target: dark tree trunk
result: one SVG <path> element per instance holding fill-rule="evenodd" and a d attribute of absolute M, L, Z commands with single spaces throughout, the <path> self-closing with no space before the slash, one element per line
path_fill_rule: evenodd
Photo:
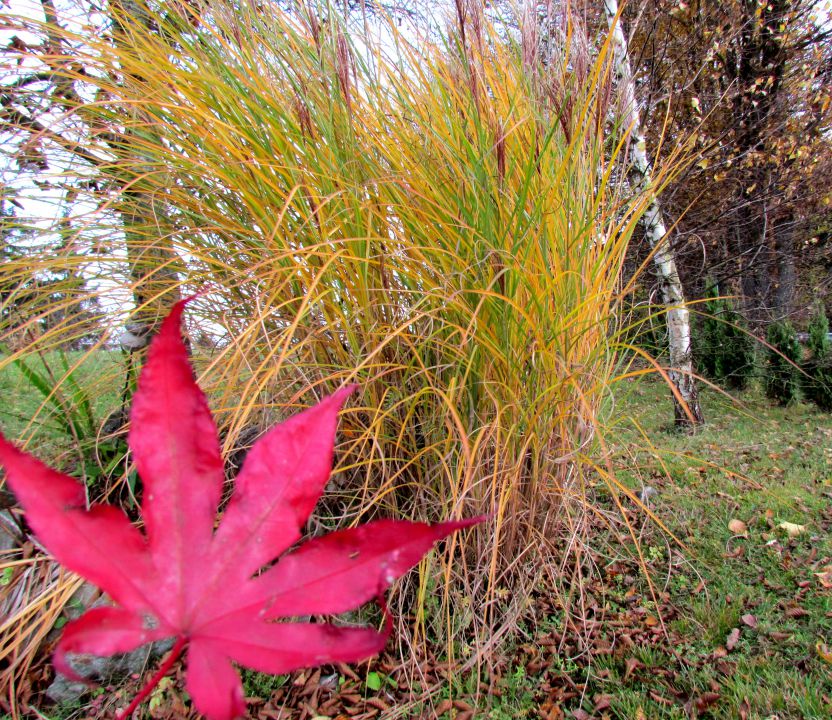
<path fill-rule="evenodd" d="M 791 226 L 791 216 L 779 224 L 776 231 L 775 244 L 776 259 L 778 275 L 774 300 L 775 313 L 777 317 L 788 317 L 793 313 L 797 282 L 795 239 L 794 231 Z"/>

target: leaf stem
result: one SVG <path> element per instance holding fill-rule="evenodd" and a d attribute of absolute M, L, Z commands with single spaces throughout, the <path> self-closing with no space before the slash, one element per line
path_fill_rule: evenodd
<path fill-rule="evenodd" d="M 167 673 L 179 657 L 187 642 L 185 636 L 179 636 L 176 641 L 170 653 L 157 671 L 133 699 L 125 710 L 116 715 L 116 720 L 127 720 L 133 712 L 153 690 L 156 686 Z"/>

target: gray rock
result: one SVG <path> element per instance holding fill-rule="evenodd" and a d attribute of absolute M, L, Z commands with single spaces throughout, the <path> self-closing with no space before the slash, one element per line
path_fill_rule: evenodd
<path fill-rule="evenodd" d="M 46 691 L 46 697 L 57 703 L 68 703 L 77 701 L 90 690 L 92 684 L 108 684 L 122 677 L 143 671 L 156 659 L 170 650 L 174 644 L 171 638 L 140 647 L 132 652 L 103 657 L 87 654 L 69 654 L 67 658 L 70 666 L 85 682 L 74 680 L 58 673 Z M 82 606 L 98 593 L 92 585 L 84 584 L 73 597 L 79 599 L 80 603 L 71 603 L 66 612 L 70 617 L 79 616 L 88 608 Z M 99 607 L 111 604 L 106 598 L 100 597 L 88 607 Z"/>
<path fill-rule="evenodd" d="M 102 657 L 85 654 L 68 654 L 69 665 L 87 682 L 73 680 L 60 673 L 56 673 L 56 677 L 47 689 L 45 695 L 56 703 L 68 703 L 77 701 L 96 684 L 107 684 L 116 679 L 145 670 L 154 660 L 170 650 L 173 645 L 173 638 L 143 646 L 132 652 L 108 657 Z"/>
<path fill-rule="evenodd" d="M 18 539 L 19 531 L 18 526 L 11 514 L 7 509 L 0 511 L 0 551 L 8 551 L 18 547 Z"/>
<path fill-rule="evenodd" d="M 638 496 L 640 501 L 645 505 L 649 503 L 651 499 L 655 498 L 659 494 L 657 489 L 652 486 L 648 485 L 641 489 Z"/>
<path fill-rule="evenodd" d="M 137 336 L 129 332 L 124 332 L 119 339 L 119 343 L 122 348 L 129 351 L 133 351 L 141 349 L 148 345 L 148 338 Z"/>
<path fill-rule="evenodd" d="M 83 682 L 74 681 L 59 673 L 47 689 L 45 693 L 48 698 L 57 704 L 66 704 L 74 702 L 80 699 L 86 692 L 90 690 L 90 686 Z"/>
<path fill-rule="evenodd" d="M 92 684 L 108 684 L 113 681 L 131 674 L 142 672 L 156 659 L 170 650 L 173 645 L 173 637 L 144 646 L 129 653 L 103 657 L 86 654 L 68 654 L 69 665 L 88 682 L 80 682 L 69 678 L 60 673 L 56 673 L 56 677 L 47 689 L 45 695 L 55 703 L 67 703 L 77 701 L 90 690 Z"/>
<path fill-rule="evenodd" d="M 141 349 L 147 346 L 151 339 L 150 328 L 147 324 L 133 322 L 126 324 L 126 331 L 120 336 L 119 341 L 122 348 L 126 350 L 133 351 Z"/>

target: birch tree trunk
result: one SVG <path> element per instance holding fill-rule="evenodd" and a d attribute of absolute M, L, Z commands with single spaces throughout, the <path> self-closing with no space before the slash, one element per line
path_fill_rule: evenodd
<path fill-rule="evenodd" d="M 653 250 L 653 259 L 659 275 L 663 302 L 665 306 L 669 340 L 670 378 L 676 390 L 673 395 L 675 422 L 678 427 L 691 428 L 704 422 L 696 388 L 692 364 L 690 318 L 663 216 L 657 197 L 651 190 L 651 164 L 646 149 L 646 141 L 635 91 L 635 83 L 630 63 L 627 39 L 618 16 L 618 0 L 604 0 L 607 21 L 612 34 L 614 71 L 621 95 L 622 125 L 631 130 L 631 149 L 632 157 L 628 172 L 631 185 L 640 191 L 649 193 L 649 204 L 643 218 L 646 236 Z"/>

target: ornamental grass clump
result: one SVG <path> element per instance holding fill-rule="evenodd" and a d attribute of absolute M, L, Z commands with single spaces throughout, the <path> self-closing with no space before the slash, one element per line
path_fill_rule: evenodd
<path fill-rule="evenodd" d="M 423 521 L 488 513 L 491 519 L 419 566 L 390 601 L 401 606 L 400 641 L 416 659 L 427 644 L 442 646 L 448 659 L 474 664 L 512 629 L 531 591 L 543 579 L 571 613 L 571 574 L 582 575 L 587 556 L 581 551 L 600 484 L 620 508 L 622 487 L 606 463 L 601 435 L 618 361 L 617 318 L 625 250 L 650 197 L 622 186 L 623 129 L 610 127 L 609 47 L 590 53 L 577 25 L 562 23 L 563 36 L 546 58 L 534 33 L 503 32 L 474 11 L 429 39 L 412 40 L 393 23 L 378 19 L 378 33 L 353 32 L 329 6 L 288 14 L 273 4 L 216 2 L 197 6 L 173 4 L 150 17 L 115 16 L 113 26 L 97 35 L 61 30 L 74 56 L 62 71 L 81 88 L 71 114 L 94 130 L 91 149 L 100 160 L 79 175 L 92 175 L 63 254 L 28 257 L 28 267 L 76 266 L 103 297 L 136 303 L 132 318 L 150 328 L 174 299 L 198 287 L 206 291 L 188 307 L 194 360 L 220 429 L 226 456 L 237 448 L 238 439 L 313 403 L 332 388 L 358 381 L 363 393 L 341 417 L 335 470 L 314 523 L 319 530 L 347 527 L 379 516 Z M 17 355 L 55 347 L 73 330 L 68 323 L 40 335 Z M 661 189 L 675 165 L 657 165 L 649 193 Z M 131 481 L 127 472 L 101 492 L 119 493 Z"/>

